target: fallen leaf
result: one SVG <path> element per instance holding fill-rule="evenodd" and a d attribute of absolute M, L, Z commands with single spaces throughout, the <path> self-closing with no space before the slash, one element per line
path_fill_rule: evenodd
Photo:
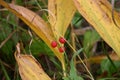
<path fill-rule="evenodd" d="M 16 46 L 17 49 L 15 53 L 15 58 L 18 64 L 20 76 L 21 76 L 22 80 L 51 80 L 47 74 L 46 74 L 42 68 L 42 67 L 39 63 L 32 55 L 22 54 L 20 52 L 20 45 L 19 42 Z"/>

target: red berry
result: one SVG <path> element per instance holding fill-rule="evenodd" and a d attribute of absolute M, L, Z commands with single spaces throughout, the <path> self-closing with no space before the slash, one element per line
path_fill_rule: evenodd
<path fill-rule="evenodd" d="M 66 42 L 64 38 L 62 37 L 60 37 L 59 40 L 60 43 L 64 44 Z"/>
<path fill-rule="evenodd" d="M 57 42 L 56 41 L 52 41 L 51 44 L 51 45 L 54 49 L 57 45 Z"/>
<path fill-rule="evenodd" d="M 59 49 L 59 53 L 60 51 L 61 53 L 65 51 L 65 48 L 64 47 L 60 47 Z"/>

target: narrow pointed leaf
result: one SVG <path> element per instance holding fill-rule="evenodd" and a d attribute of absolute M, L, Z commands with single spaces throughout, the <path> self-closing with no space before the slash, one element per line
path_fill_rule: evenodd
<path fill-rule="evenodd" d="M 57 35 L 59 38 L 59 34 L 63 36 L 64 36 L 65 33 L 67 29 L 74 14 L 76 10 L 75 6 L 74 5 L 72 0 L 48 0 L 49 2 L 48 8 L 51 13 L 48 15 L 50 15 L 49 20 L 50 18 L 50 23 L 55 26 L 52 27 L 56 30 L 56 31 L 58 35 Z M 51 15 L 52 12 L 53 15 Z"/>

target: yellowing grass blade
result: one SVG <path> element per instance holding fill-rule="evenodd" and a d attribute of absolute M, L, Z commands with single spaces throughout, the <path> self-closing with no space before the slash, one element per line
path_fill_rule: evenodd
<path fill-rule="evenodd" d="M 115 50 L 119 57 L 120 57 L 120 27 L 118 28 L 114 22 L 112 18 L 112 8 L 109 2 L 107 1 L 109 0 L 72 0 L 74 1 L 77 8 L 83 17 L 92 25 L 93 25 L 93 26 L 105 41 Z M 115 22 L 118 23 L 116 24 L 120 26 L 120 17 L 119 17 L 117 12 L 114 11 L 114 16 Z"/>
<path fill-rule="evenodd" d="M 74 14 L 76 10 L 75 6 L 74 5 L 72 0 L 47 0 L 49 1 L 48 4 L 49 2 L 48 7 L 49 11 L 50 11 L 49 15 L 50 23 L 54 26 L 52 26 L 56 31 L 58 34 L 57 36 L 59 37 L 61 34 L 63 37 L 67 29 Z"/>
<path fill-rule="evenodd" d="M 17 47 L 17 49 L 15 53 L 15 58 L 18 64 L 20 76 L 21 76 L 22 80 L 51 80 L 49 77 L 44 71 L 39 63 L 40 62 L 36 62 L 38 61 L 31 55 L 26 55 L 20 54 L 20 44 L 18 43 L 16 47 Z"/>
<path fill-rule="evenodd" d="M 40 17 L 35 13 L 30 10 L 28 10 L 28 9 L 21 6 L 19 6 L 12 4 L 8 4 L 2 0 L 0 0 L 0 4 L 5 7 L 12 12 L 26 23 L 39 37 L 49 46 L 50 49 L 51 47 L 51 49 L 57 57 L 61 62 L 64 67 L 64 58 L 63 54 L 60 53 L 57 47 L 56 48 L 52 48 L 51 46 L 51 43 L 54 39 L 55 41 L 55 38 L 53 32 L 51 31 L 51 27 Z"/>
<path fill-rule="evenodd" d="M 87 59 L 82 60 L 85 61 L 87 61 L 91 63 L 99 63 L 100 65 L 101 61 L 102 61 L 106 59 L 107 59 L 109 58 L 105 55 L 97 55 L 99 56 L 94 56 Z M 119 56 L 115 53 L 110 53 L 109 56 L 111 59 L 111 60 L 116 61 L 120 61 L 120 60 Z M 79 61 L 75 62 L 78 63 L 82 63 Z"/>

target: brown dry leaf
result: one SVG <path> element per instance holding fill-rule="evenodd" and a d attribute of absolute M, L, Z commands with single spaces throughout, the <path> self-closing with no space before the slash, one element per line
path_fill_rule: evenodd
<path fill-rule="evenodd" d="M 119 50 L 120 46 L 120 18 L 119 14 L 115 11 L 114 12 L 114 16 L 115 22 L 113 21 L 112 14 L 112 7 L 110 3 L 109 4 L 108 0 L 73 0 L 77 8 L 83 17 L 93 26 L 104 40 L 114 49 L 119 57 L 120 57 L 120 48 Z"/>
<path fill-rule="evenodd" d="M 31 55 L 26 55 L 28 54 L 25 55 L 20 53 L 20 44 L 18 43 L 16 47 L 17 49 L 15 53 L 15 58 L 18 64 L 20 76 L 21 76 L 22 80 L 51 80 L 47 74 L 46 74 L 37 60 Z"/>
<path fill-rule="evenodd" d="M 54 30 L 55 29 L 57 33 L 56 37 L 57 35 L 58 39 L 61 34 L 63 37 L 71 21 L 76 10 L 75 6 L 74 5 L 72 0 L 48 0 L 48 4 L 49 2 L 48 6 L 48 10 L 50 11 L 49 15 L 49 19 L 51 24 Z"/>

